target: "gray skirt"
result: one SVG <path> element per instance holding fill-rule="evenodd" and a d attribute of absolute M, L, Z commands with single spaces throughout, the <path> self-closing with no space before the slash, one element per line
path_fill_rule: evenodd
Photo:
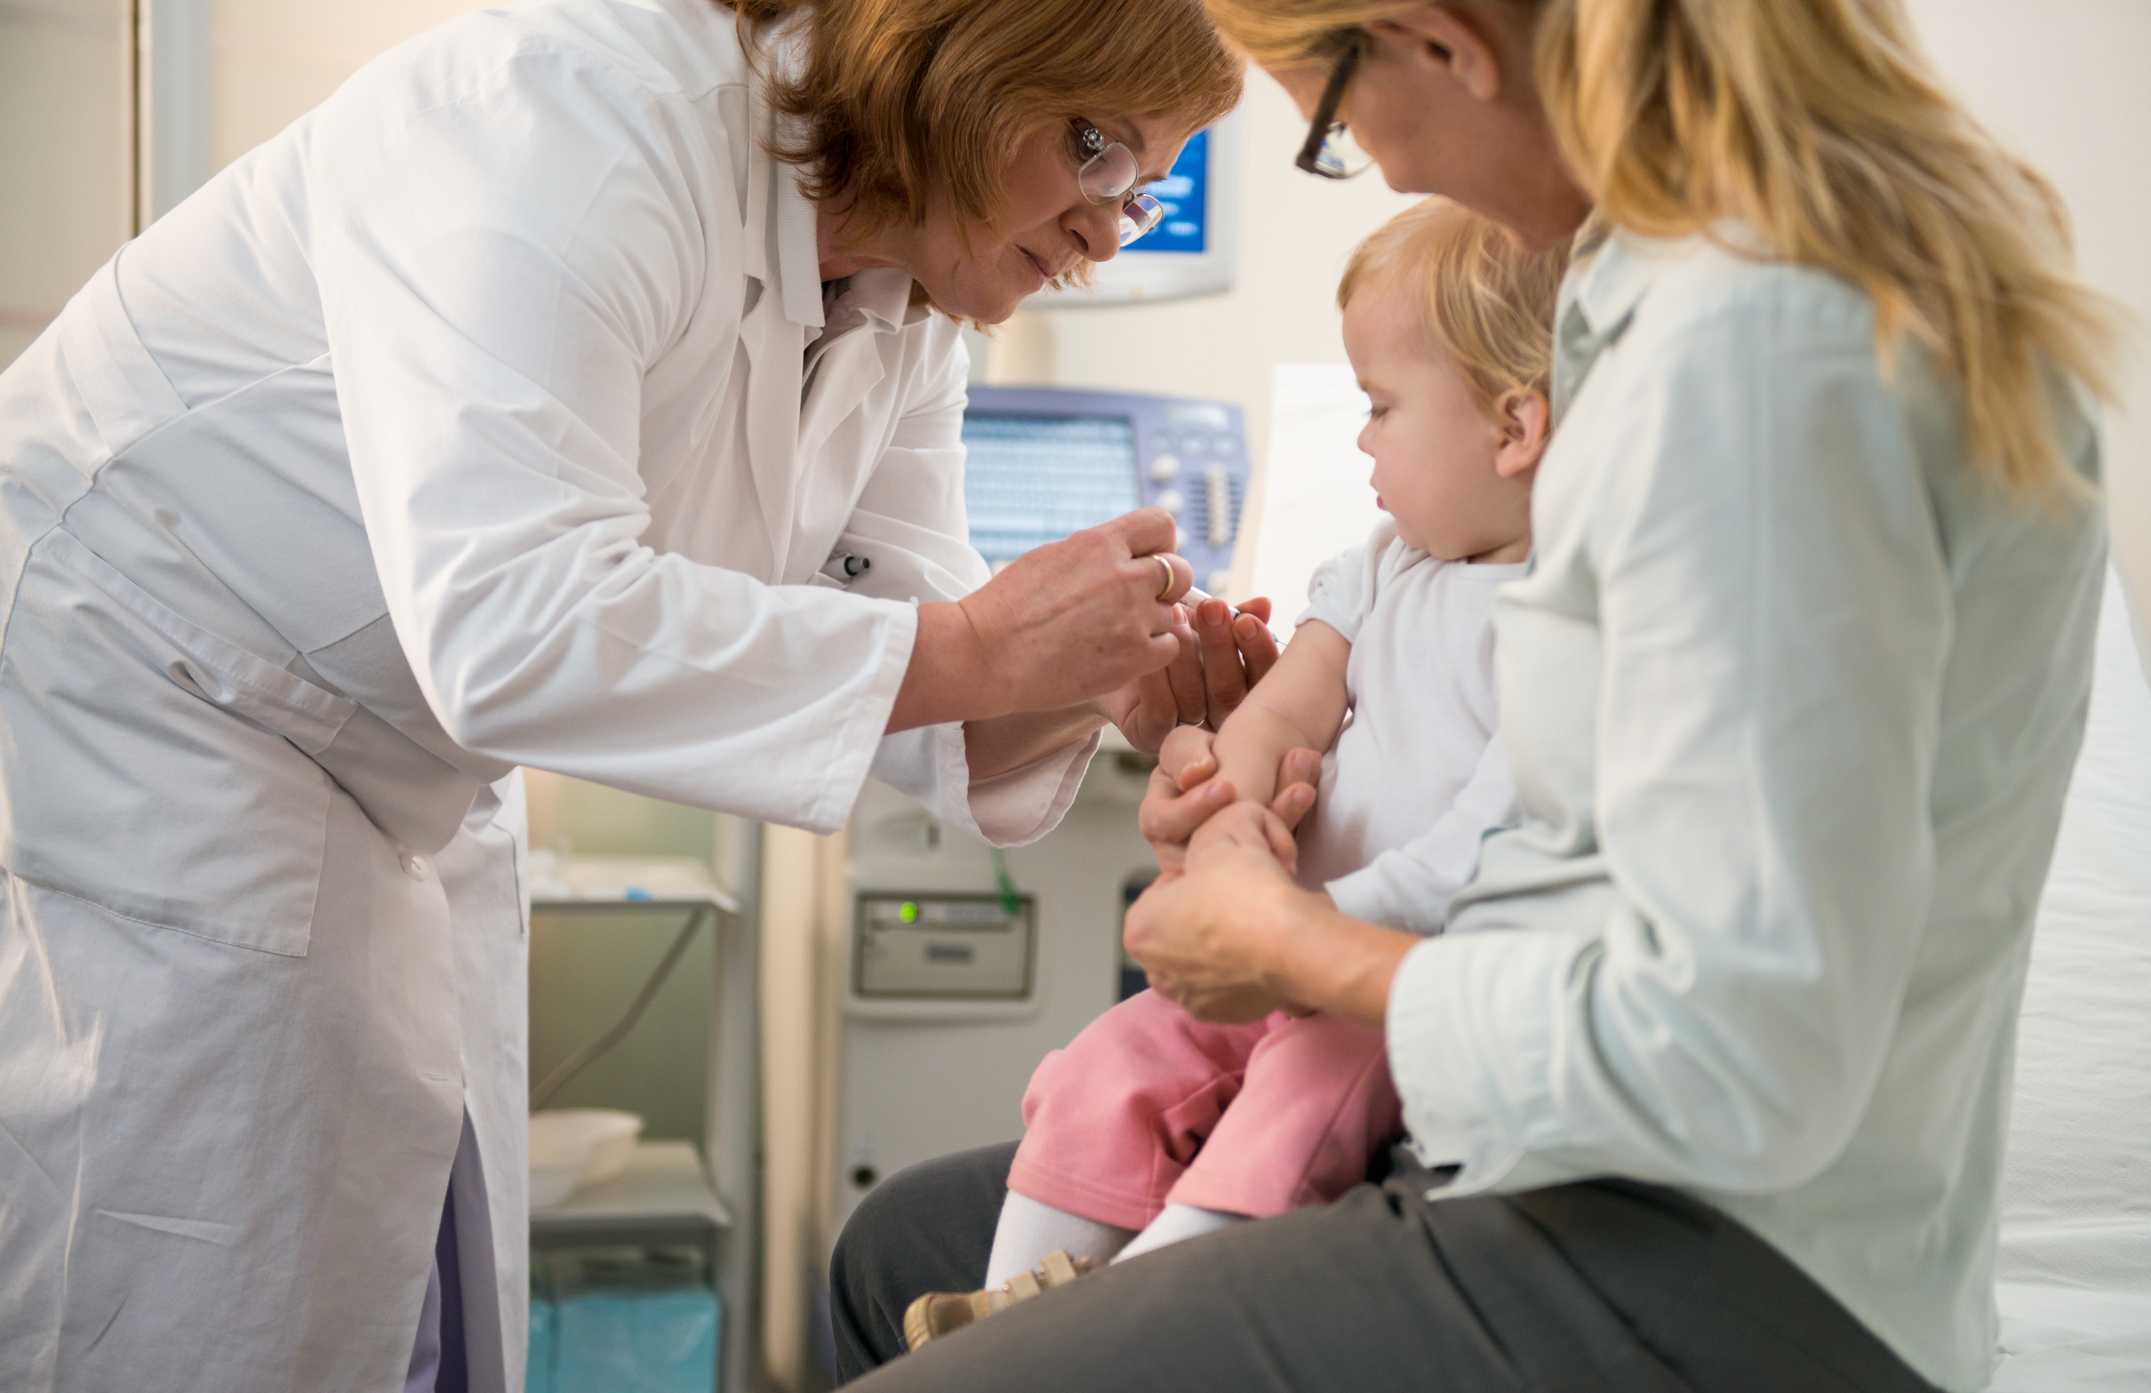
<path fill-rule="evenodd" d="M 832 1261 L 832 1307 L 840 1375 L 863 1393 L 1101 1393 L 1402 1393 L 1931 1393 L 1935 1391 L 1839 1304 L 1746 1227 L 1676 1191 L 1625 1181 L 1589 1182 L 1506 1196 L 1427 1200 L 1442 1177 L 1407 1165 L 1326 1205 L 1252 1223 L 1154 1252 L 1055 1289 L 910 1354 L 902 1354 L 901 1317 L 918 1293 L 975 1289 L 983 1275 L 1014 1145 L 953 1155 L 889 1178 L 866 1199 L 845 1229 Z"/>

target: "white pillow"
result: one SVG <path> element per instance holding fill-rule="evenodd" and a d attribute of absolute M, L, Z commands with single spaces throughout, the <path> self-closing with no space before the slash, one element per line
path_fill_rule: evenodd
<path fill-rule="evenodd" d="M 2003 1189 L 1998 1271 L 2005 1361 L 1991 1388 L 2000 1393 L 2081 1393 L 2151 1389 L 2151 691 L 2122 585 L 2110 572 L 2099 627 L 2089 727 L 2067 799 L 2053 865 L 2039 909 L 2023 1009 Z"/>

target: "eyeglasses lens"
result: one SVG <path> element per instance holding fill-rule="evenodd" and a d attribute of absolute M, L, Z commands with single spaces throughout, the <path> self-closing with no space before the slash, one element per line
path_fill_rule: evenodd
<path fill-rule="evenodd" d="M 1103 203 L 1124 197 L 1137 181 L 1139 169 L 1136 159 L 1126 147 L 1116 142 L 1107 145 L 1083 164 L 1079 172 L 1079 182 L 1085 196 L 1092 202 Z"/>
<path fill-rule="evenodd" d="M 1352 177 L 1366 170 L 1373 162 L 1373 158 L 1356 142 L 1345 123 L 1336 123 L 1331 126 L 1315 158 L 1316 172 L 1326 177 L 1339 179 Z"/>
<path fill-rule="evenodd" d="M 1147 194 L 1139 194 L 1128 201 L 1123 208 L 1119 224 L 1119 246 L 1126 247 L 1154 229 L 1163 216 L 1163 208 L 1158 200 Z"/>

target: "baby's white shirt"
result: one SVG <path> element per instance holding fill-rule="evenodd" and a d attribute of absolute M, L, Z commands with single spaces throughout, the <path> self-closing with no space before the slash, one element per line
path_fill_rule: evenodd
<path fill-rule="evenodd" d="M 1339 908 L 1356 918 L 1428 935 L 1443 928 L 1451 898 L 1475 872 L 1482 836 L 1515 820 L 1514 788 L 1499 738 L 1494 676 L 1493 602 L 1498 585 L 1525 575 L 1526 564 L 1482 565 L 1439 560 L 1398 540 L 1393 520 L 1384 517 L 1366 542 L 1321 565 L 1310 582 L 1308 608 L 1297 621 L 1322 620 L 1352 644 L 1346 678 L 1350 706 L 1346 724 L 1324 761 L 1313 825 L 1300 837 L 1300 885 L 1326 889 Z"/>

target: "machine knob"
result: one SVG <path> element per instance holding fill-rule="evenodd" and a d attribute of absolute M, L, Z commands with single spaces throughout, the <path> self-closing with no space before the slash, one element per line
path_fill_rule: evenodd
<path fill-rule="evenodd" d="M 1178 490 L 1167 489 L 1159 492 L 1154 505 L 1168 513 L 1177 514 L 1183 510 L 1186 500 Z"/>
<path fill-rule="evenodd" d="M 1230 587 L 1231 575 L 1228 570 L 1219 569 L 1211 572 L 1206 582 L 1206 587 L 1212 594 L 1221 595 L 1225 594 Z"/>
<path fill-rule="evenodd" d="M 1176 456 L 1166 452 L 1155 457 L 1150 468 L 1150 477 L 1153 482 L 1161 485 L 1167 483 L 1177 476 L 1181 467 L 1180 462 Z"/>
<path fill-rule="evenodd" d="M 1185 528 L 1176 528 L 1175 549 L 1176 553 L 1185 553 L 1189 547 L 1190 537 Z"/>
<path fill-rule="evenodd" d="M 1233 539 L 1229 478 L 1226 469 L 1214 467 L 1207 471 L 1208 538 L 1212 547 L 1223 547 Z"/>

